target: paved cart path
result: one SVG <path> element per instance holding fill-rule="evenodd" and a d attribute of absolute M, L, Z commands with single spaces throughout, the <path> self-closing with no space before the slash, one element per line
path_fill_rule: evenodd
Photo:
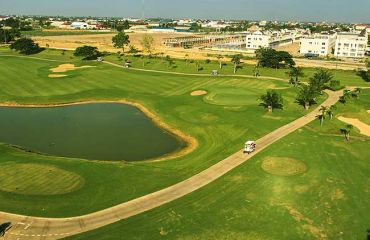
<path fill-rule="evenodd" d="M 329 106 L 337 102 L 344 91 L 328 92 L 329 98 L 313 111 L 302 117 L 262 137 L 256 142 L 257 146 L 256 152 L 250 155 L 244 155 L 241 150 L 203 171 L 183 181 L 169 187 L 135 199 L 106 209 L 82 216 L 67 218 L 41 218 L 0 212 L 0 223 L 7 222 L 12 222 L 13 226 L 7 234 L 6 239 L 11 240 L 41 240 L 58 239 L 99 228 L 107 225 L 139 214 L 155 208 L 180 198 L 199 189 L 223 176 L 225 174 L 242 164 L 264 149 L 278 140 L 284 137 L 314 120 L 321 106 Z"/>

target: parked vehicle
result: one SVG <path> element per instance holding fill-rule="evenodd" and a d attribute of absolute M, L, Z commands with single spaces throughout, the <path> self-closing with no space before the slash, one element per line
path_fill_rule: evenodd
<path fill-rule="evenodd" d="M 245 145 L 245 147 L 243 152 L 248 154 L 253 153 L 256 149 L 256 143 L 253 141 L 247 141 Z"/>

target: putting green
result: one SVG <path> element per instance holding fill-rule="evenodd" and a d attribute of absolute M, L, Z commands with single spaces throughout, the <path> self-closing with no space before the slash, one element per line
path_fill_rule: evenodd
<path fill-rule="evenodd" d="M 307 169 L 306 165 L 302 162 L 298 160 L 292 158 L 276 157 L 268 157 L 263 160 L 263 161 L 261 166 L 264 171 L 270 174 L 281 176 L 291 176 L 300 174 L 305 172 Z"/>
<path fill-rule="evenodd" d="M 259 95 L 262 91 L 256 91 L 244 89 L 228 88 L 224 88 L 222 89 L 218 89 L 214 91 L 212 91 L 207 95 L 203 98 L 206 103 L 217 105 L 228 106 L 243 106 L 256 104 L 256 99 L 258 99 Z"/>
<path fill-rule="evenodd" d="M 26 195 L 55 195 L 64 194 L 75 191 L 84 185 L 84 179 L 79 175 L 72 172 L 66 171 L 56 167 L 48 165 L 32 164 L 8 163 L 0 164 L 0 190 L 7 192 Z"/>

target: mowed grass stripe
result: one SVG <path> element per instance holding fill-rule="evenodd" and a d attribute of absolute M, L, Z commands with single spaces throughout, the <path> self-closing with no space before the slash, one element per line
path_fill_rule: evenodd
<path fill-rule="evenodd" d="M 6 163 L 0 165 L 2 170 L 0 173 L 0 191 L 3 191 L 11 193 L 27 195 L 50 195 L 65 194 L 78 189 L 84 185 L 84 179 L 75 173 L 63 170 L 54 166 L 34 164 L 26 164 Z"/>

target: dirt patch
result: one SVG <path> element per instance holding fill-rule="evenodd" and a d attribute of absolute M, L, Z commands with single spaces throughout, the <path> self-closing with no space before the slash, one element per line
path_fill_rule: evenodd
<path fill-rule="evenodd" d="M 63 73 L 69 71 L 75 70 L 78 69 L 87 68 L 96 67 L 94 66 L 85 66 L 77 67 L 73 64 L 63 64 L 59 65 L 59 66 L 55 68 L 51 68 L 50 71 L 52 71 L 54 73 Z"/>
<path fill-rule="evenodd" d="M 307 217 L 292 206 L 288 204 L 279 204 L 282 206 L 286 208 L 291 216 L 292 216 L 292 218 L 298 222 L 303 223 L 302 228 L 306 231 L 307 231 L 317 238 L 322 240 L 327 239 L 327 236 L 321 228 L 314 225 L 314 221 L 311 219 Z"/>
<path fill-rule="evenodd" d="M 342 190 L 338 189 L 336 189 L 336 190 L 332 192 L 331 196 L 331 200 L 333 201 L 338 200 L 340 200 L 344 198 L 344 192 Z"/>
<path fill-rule="evenodd" d="M 302 162 L 298 160 L 292 158 L 278 157 L 268 157 L 263 160 L 263 161 L 261 166 L 264 171 L 268 173 L 273 175 L 284 176 L 291 176 L 300 174 L 305 172 L 307 169 L 306 165 Z"/>
<path fill-rule="evenodd" d="M 191 91 L 191 96 L 199 96 L 206 95 L 208 92 L 204 90 L 197 90 L 192 92 Z"/>
<path fill-rule="evenodd" d="M 359 129 L 361 134 L 365 135 L 370 137 L 370 126 L 365 123 L 364 123 L 358 119 L 352 118 L 348 118 L 340 116 L 341 117 L 338 117 L 339 120 L 348 124 L 350 124 Z"/>
<path fill-rule="evenodd" d="M 57 74 L 49 74 L 48 77 L 51 78 L 59 78 L 68 76 L 69 75 Z"/>

